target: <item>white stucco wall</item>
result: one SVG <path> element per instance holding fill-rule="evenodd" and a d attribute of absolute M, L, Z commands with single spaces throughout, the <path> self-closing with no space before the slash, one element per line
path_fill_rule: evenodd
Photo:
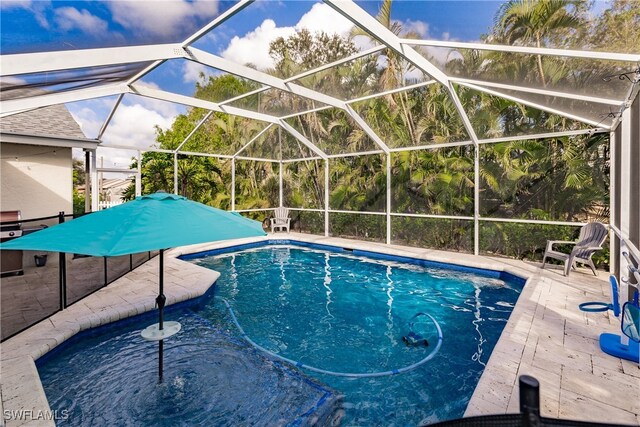
<path fill-rule="evenodd" d="M 0 143 L 1 162 L 0 167 L 0 207 L 1 211 L 12 210 L 21 210 L 23 219 L 34 218 L 55 215 L 62 211 L 69 214 L 73 213 L 72 194 L 73 185 L 72 172 L 72 153 L 70 148 L 3 143 Z"/>

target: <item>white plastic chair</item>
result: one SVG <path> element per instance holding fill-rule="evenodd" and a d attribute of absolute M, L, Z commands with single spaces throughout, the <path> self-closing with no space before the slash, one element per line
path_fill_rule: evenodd
<path fill-rule="evenodd" d="M 274 210 L 274 218 L 271 218 L 271 232 L 274 233 L 276 228 L 282 229 L 282 230 L 286 229 L 286 232 L 289 232 L 290 226 L 289 209 L 284 207 L 280 207 Z"/>
<path fill-rule="evenodd" d="M 544 268 L 547 258 L 552 258 L 564 261 L 564 276 L 568 276 L 571 268 L 575 268 L 576 263 L 588 265 L 597 277 L 596 269 L 591 259 L 593 254 L 597 251 L 602 249 L 602 245 L 606 239 L 608 232 L 606 226 L 598 222 L 592 222 L 582 227 L 579 237 L 577 241 L 548 241 L 543 258 L 542 268 Z M 557 244 L 571 244 L 575 245 L 572 251 L 568 254 L 553 250 L 553 246 Z"/>

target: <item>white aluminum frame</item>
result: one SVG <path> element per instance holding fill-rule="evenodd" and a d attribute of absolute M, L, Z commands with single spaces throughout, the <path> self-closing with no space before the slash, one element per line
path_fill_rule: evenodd
<path fill-rule="evenodd" d="M 405 39 L 401 39 L 401 43 L 412 46 L 425 46 L 468 49 L 482 50 L 537 55 L 567 57 L 590 59 L 619 61 L 628 62 L 640 62 L 640 54 L 633 54 L 609 52 L 590 51 L 563 49 L 540 47 L 530 47 L 511 45 L 506 45 L 464 42 L 427 40 Z"/>
<path fill-rule="evenodd" d="M 101 127 L 97 136 L 96 139 L 101 140 L 107 127 L 111 121 L 114 115 L 124 96 L 124 94 L 120 94 L 117 98 L 105 121 Z"/>
<path fill-rule="evenodd" d="M 465 82 L 459 82 L 459 84 L 469 88 L 503 98 L 547 112 L 558 115 L 598 127 L 610 129 L 611 127 L 603 124 L 602 121 L 598 122 L 578 115 L 563 111 L 517 97 L 498 91 L 473 84 Z"/>
<path fill-rule="evenodd" d="M 616 127 L 622 117 L 618 117 L 609 126 L 568 111 L 563 111 L 503 93 L 498 89 L 510 90 L 547 96 L 573 99 L 625 109 L 638 91 L 631 85 L 626 100 L 620 100 L 448 76 L 412 46 L 426 46 L 508 52 L 523 54 L 553 56 L 629 62 L 637 65 L 640 61 L 640 54 L 586 51 L 427 40 L 403 39 L 392 33 L 372 16 L 350 0 L 324 0 L 328 5 L 380 41 L 380 45 L 285 79 L 279 78 L 193 47 L 193 43 L 249 5 L 254 0 L 242 0 L 180 43 L 11 55 L 0 55 L 0 76 L 6 76 L 143 62 L 151 63 L 125 82 L 3 101 L 0 110 L 0 117 L 51 105 L 117 95 L 117 100 L 101 128 L 98 139 L 102 138 L 126 93 L 209 110 L 205 116 L 175 150 L 149 149 L 143 150 L 174 154 L 174 189 L 177 193 L 177 155 L 182 154 L 231 160 L 232 170 L 231 209 L 235 210 L 236 160 L 262 161 L 279 164 L 279 205 L 283 205 L 283 164 L 297 161 L 323 160 L 325 170 L 324 209 L 294 209 L 325 212 L 325 235 L 329 235 L 329 213 L 386 215 L 386 242 L 391 243 L 391 217 L 411 217 L 474 220 L 474 253 L 479 254 L 479 225 L 481 221 L 534 223 L 579 226 L 583 224 L 557 221 L 537 221 L 481 217 L 479 191 L 480 145 L 524 139 L 533 139 L 607 132 Z M 406 151 L 437 149 L 468 145 L 474 145 L 474 216 L 406 214 L 392 212 L 391 191 L 391 153 Z M 391 148 L 350 105 L 361 101 L 426 86 L 435 83 L 443 84 L 455 105 L 471 140 L 411 147 Z M 432 80 L 344 101 L 308 88 L 294 82 L 305 77 L 386 49 L 392 50 L 418 69 L 431 76 Z M 539 134 L 526 136 L 479 139 L 459 99 L 454 83 L 591 125 L 593 129 Z M 217 103 L 147 87 L 136 82 L 163 63 L 175 59 L 185 59 L 260 83 L 263 87 L 242 95 Z M 356 212 L 330 209 L 329 164 L 331 158 L 384 154 L 387 185 L 385 212 Z M 329 108 L 342 109 L 375 143 L 380 149 L 357 153 L 327 154 L 284 120 Z M 197 153 L 181 150 L 186 143 L 215 111 L 266 123 L 266 127 L 232 155 Z M 272 88 L 280 90 L 323 104 L 309 110 L 279 117 L 235 107 L 229 104 Z M 314 153 L 314 158 L 283 159 L 280 151 L 279 160 L 242 156 L 242 152 L 275 124 L 285 130 Z M 99 147 L 137 150 L 136 194 L 140 194 L 141 148 L 103 144 Z M 95 149 L 90 160 L 93 180 L 97 175 Z M 92 207 L 98 203 L 92 187 Z M 262 211 L 266 209 L 241 210 L 241 212 Z"/>
<path fill-rule="evenodd" d="M 503 89 L 548 96 L 578 100 L 595 103 L 612 105 L 620 107 L 624 106 L 625 100 L 614 99 L 598 97 L 582 95 L 575 93 L 570 93 L 544 89 L 534 88 L 523 86 L 500 83 L 488 81 L 484 81 L 462 78 L 452 78 L 449 79 L 454 83 L 458 83 L 462 85 L 469 84 L 485 86 L 491 88 Z"/>

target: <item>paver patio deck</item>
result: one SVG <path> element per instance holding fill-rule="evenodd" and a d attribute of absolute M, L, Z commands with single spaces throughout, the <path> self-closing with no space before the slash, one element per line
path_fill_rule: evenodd
<path fill-rule="evenodd" d="M 420 258 L 509 272 L 529 279 L 494 350 L 466 411 L 465 416 L 518 411 L 518 376 L 524 374 L 534 375 L 541 383 L 542 416 L 640 425 L 640 369 L 637 364 L 607 356 L 598 347 L 598 336 L 603 332 L 619 332 L 619 321 L 608 313 L 584 313 L 578 310 L 578 304 L 587 301 L 605 301 L 609 299 L 607 274 L 601 271 L 596 279 L 588 270 L 578 270 L 565 279 L 559 268 L 542 270 L 538 264 L 503 258 L 479 256 L 295 233 L 279 233 L 267 237 L 297 240 Z M 50 409 L 33 361 L 79 331 L 147 311 L 152 310 L 157 290 L 157 259 L 154 259 L 118 280 L 67 309 L 4 342 L 0 351 L 1 372 L 0 383 L 1 402 L 5 410 L 30 409 L 35 412 Z M 169 304 L 202 295 L 218 277 L 217 273 L 174 258 L 179 255 L 264 239 L 260 238 L 232 241 L 178 248 L 169 252 L 165 267 L 165 289 Z M 7 426 L 46 425 L 42 420 L 24 420 L 6 420 Z"/>
<path fill-rule="evenodd" d="M 58 312 L 60 305 L 59 262 L 58 253 L 50 253 L 38 251 L 25 251 L 27 258 L 35 254 L 47 254 L 48 259 L 44 267 L 36 267 L 28 264 L 24 266 L 24 274 L 19 276 L 8 276 L 0 279 L 0 304 L 5 308 L 0 319 L 2 327 L 2 339 L 19 331 L 26 326 L 37 322 L 46 316 Z M 101 257 L 74 257 L 68 254 L 66 258 L 66 304 L 71 304 L 105 285 L 105 278 L 111 281 L 128 271 L 130 266 L 129 256 L 111 257 L 108 262 L 107 274 L 105 274 L 105 259 Z M 131 261 L 135 267 L 148 259 L 148 253 L 134 255 Z"/>

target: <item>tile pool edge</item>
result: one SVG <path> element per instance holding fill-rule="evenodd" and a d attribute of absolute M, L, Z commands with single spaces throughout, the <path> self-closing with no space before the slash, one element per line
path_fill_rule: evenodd
<path fill-rule="evenodd" d="M 476 274 L 482 276 L 515 282 L 519 285 L 524 287 L 527 279 L 520 274 L 516 274 L 504 269 L 496 269 L 487 267 L 469 266 L 462 264 L 432 260 L 427 258 L 407 255 L 397 255 L 371 250 L 366 250 L 325 244 L 294 239 L 271 238 L 263 240 L 221 247 L 180 254 L 178 258 L 182 260 L 190 260 L 208 256 L 212 256 L 273 245 L 274 246 L 289 245 L 349 254 L 356 256 L 363 256 L 375 259 L 409 263 L 431 268 L 440 268 L 453 271 Z"/>
<path fill-rule="evenodd" d="M 69 346 L 74 344 L 83 339 L 100 335 L 113 328 L 125 327 L 135 323 L 140 323 L 144 322 L 150 324 L 157 323 L 157 311 L 155 307 L 153 309 L 125 317 L 96 326 L 81 330 L 45 353 L 34 361 L 37 368 L 41 363 L 45 363 L 51 358 L 56 356 L 59 352 L 63 351 Z M 215 288 L 215 281 L 204 294 L 188 299 L 174 302 L 166 306 L 163 314 L 167 316 L 177 311 L 190 308 L 196 308 L 204 302 L 211 294 Z"/>

